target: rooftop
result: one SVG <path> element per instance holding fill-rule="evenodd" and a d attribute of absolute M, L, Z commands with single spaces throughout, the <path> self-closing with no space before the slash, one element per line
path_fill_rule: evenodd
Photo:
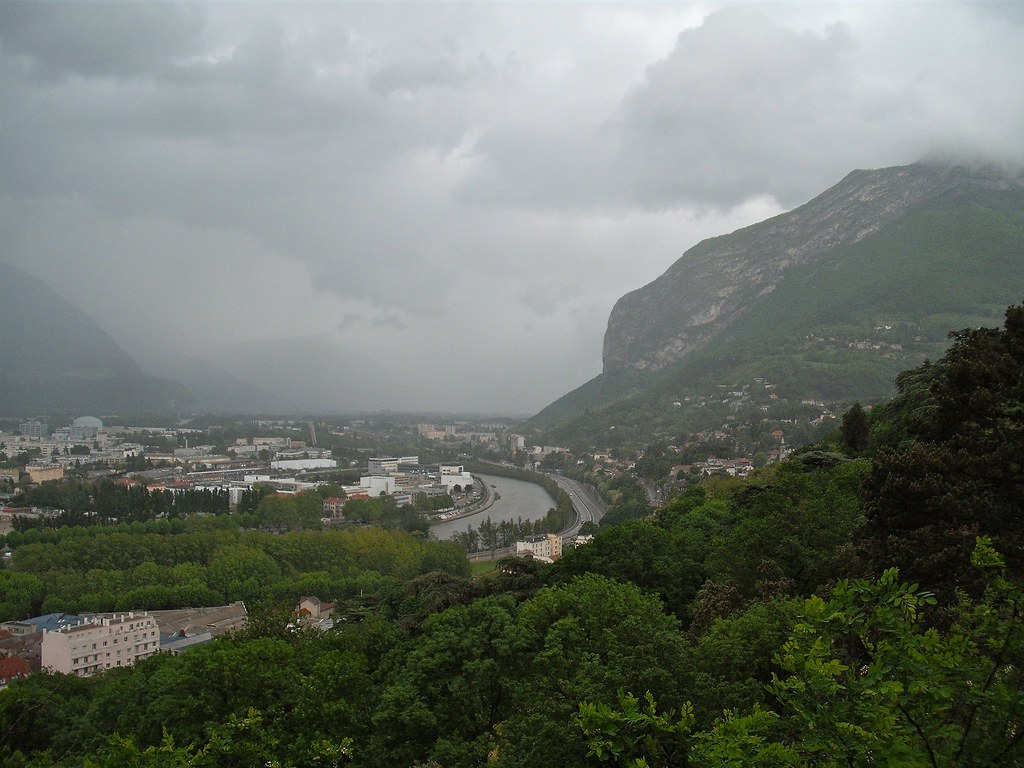
<path fill-rule="evenodd" d="M 224 606 L 152 611 L 148 613 L 156 620 L 162 634 L 180 634 L 193 635 L 208 631 L 214 636 L 224 635 L 243 626 L 247 619 L 247 611 L 244 604 L 240 601 Z"/>

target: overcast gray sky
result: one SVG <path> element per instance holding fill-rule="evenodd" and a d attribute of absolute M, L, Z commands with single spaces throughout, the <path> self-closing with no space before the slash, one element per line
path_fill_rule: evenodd
<path fill-rule="evenodd" d="M 1024 153 L 1024 3 L 996 3 L 304 3 L 6 2 L 0 12 L 0 257 L 39 277 L 97 319 L 144 367 L 179 354 L 207 358 L 315 410 L 414 409 L 531 413 L 600 372 L 601 343 L 609 310 L 619 296 L 654 279 L 699 239 L 735 230 L 806 201 L 856 168 L 885 167 L 949 152 L 1020 162 Z"/>

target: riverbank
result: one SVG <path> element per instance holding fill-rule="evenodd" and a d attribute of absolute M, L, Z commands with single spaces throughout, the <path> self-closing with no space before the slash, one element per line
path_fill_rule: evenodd
<path fill-rule="evenodd" d="M 497 495 L 489 484 L 477 475 L 472 475 L 473 479 L 480 484 L 483 489 L 481 499 L 454 513 L 447 513 L 443 515 L 432 516 L 431 521 L 431 525 L 459 520 L 463 518 L 472 516 L 489 509 L 493 504 Z"/>
<path fill-rule="evenodd" d="M 485 484 L 489 497 L 486 502 L 482 499 L 471 513 L 463 513 L 455 517 L 431 523 L 431 535 L 440 540 L 446 540 L 456 535 L 461 535 L 470 527 L 477 529 L 489 519 L 494 526 L 521 521 L 532 523 L 545 519 L 555 502 L 545 487 L 537 483 L 485 474 L 475 475 L 476 479 Z"/>

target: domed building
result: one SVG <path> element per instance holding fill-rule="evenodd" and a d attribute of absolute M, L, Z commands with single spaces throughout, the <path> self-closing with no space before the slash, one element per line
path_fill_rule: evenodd
<path fill-rule="evenodd" d="M 91 416 L 84 416 L 75 419 L 72 423 L 70 431 L 72 440 L 95 440 L 103 426 L 102 420 Z"/>

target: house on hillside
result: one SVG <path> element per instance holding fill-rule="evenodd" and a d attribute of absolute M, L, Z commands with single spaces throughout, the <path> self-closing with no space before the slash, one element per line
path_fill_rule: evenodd
<path fill-rule="evenodd" d="M 28 661 L 18 656 L 9 656 L 4 658 L 0 658 L 0 690 L 7 688 L 10 683 L 15 679 L 27 677 L 31 672 Z"/>
<path fill-rule="evenodd" d="M 307 627 L 315 627 L 323 630 L 330 629 L 334 624 L 332 614 L 336 603 L 324 602 L 314 596 L 302 596 L 299 601 L 295 614 L 298 624 Z"/>

